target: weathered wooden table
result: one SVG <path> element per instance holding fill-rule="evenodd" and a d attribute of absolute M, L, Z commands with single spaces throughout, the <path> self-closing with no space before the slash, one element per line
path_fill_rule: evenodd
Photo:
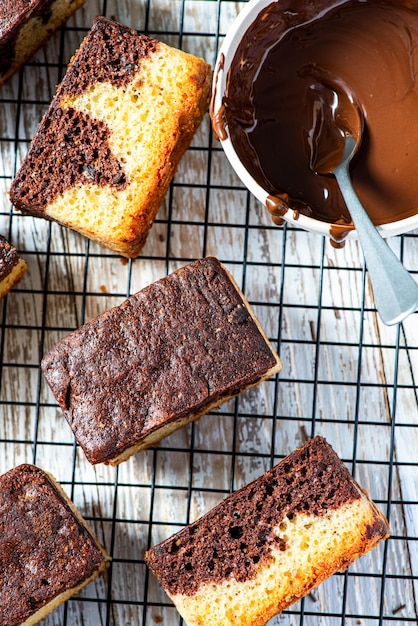
<path fill-rule="evenodd" d="M 45 624 L 140 626 L 181 624 L 179 616 L 144 565 L 144 550 L 199 516 L 229 493 L 262 473 L 313 434 L 324 435 L 391 521 L 392 537 L 343 573 L 335 576 L 270 624 L 317 626 L 365 626 L 417 624 L 418 609 L 418 316 L 410 316 L 401 327 L 384 327 L 377 316 L 358 244 L 351 242 L 338 251 L 319 236 L 291 227 L 274 227 L 265 209 L 248 194 L 229 166 L 211 131 L 208 115 L 183 160 L 140 257 L 129 263 L 75 234 L 43 220 L 26 217 L 12 211 L 7 193 L 12 179 L 69 60 L 96 15 L 103 14 L 205 58 L 213 65 L 221 39 L 244 3 L 215 0 L 135 0 L 123 2 L 91 0 L 16 76 L 0 89 L 0 231 L 16 245 L 30 268 L 19 286 L 1 304 L 0 473 L 22 462 L 33 462 L 53 473 L 97 532 L 113 559 L 108 575 L 91 585 L 46 620 Z M 210 253 L 220 258 L 234 274 L 283 359 L 282 374 L 164 440 L 158 449 L 143 452 L 117 468 L 88 465 L 41 375 L 38 361 L 55 341 L 95 315 L 123 301 L 125 297 L 185 263 Z M 393 239 L 390 243 L 418 279 L 418 236 L 418 231 Z"/>

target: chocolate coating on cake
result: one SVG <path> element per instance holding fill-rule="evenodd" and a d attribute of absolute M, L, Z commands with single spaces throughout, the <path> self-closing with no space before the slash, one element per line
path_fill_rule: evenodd
<path fill-rule="evenodd" d="M 103 555 L 86 530 L 80 523 L 48 477 L 42 470 L 30 465 L 21 465 L 0 477 L 0 625 L 5 626 L 18 626 L 39 609 L 61 593 L 81 583 L 95 572 L 103 560 Z"/>
<path fill-rule="evenodd" d="M 269 560 L 272 547 L 286 552 L 287 544 L 272 531 L 285 519 L 301 513 L 316 516 L 323 516 L 330 510 L 337 509 L 362 497 L 360 489 L 329 444 L 322 437 L 316 437 L 292 453 L 270 471 L 230 496 L 204 516 L 169 539 L 154 547 L 146 555 L 147 564 L 158 577 L 163 587 L 173 594 L 193 595 L 203 583 L 220 583 L 231 578 L 241 582 L 254 578 L 257 572 L 257 565 Z M 370 528 L 370 536 L 385 534 L 383 523 L 376 522 L 376 527 Z"/>
<path fill-rule="evenodd" d="M 110 132 L 106 124 L 72 108 L 63 109 L 54 104 L 47 115 L 42 121 L 40 129 L 32 144 L 31 150 L 27 156 L 27 167 L 20 170 L 13 184 L 11 195 L 12 200 L 23 213 L 27 211 L 44 217 L 44 207 L 58 195 L 68 188 L 81 184 L 108 185 L 122 190 L 128 183 L 127 178 L 118 160 L 113 156 L 109 143 Z M 55 175 L 59 166 L 60 176 Z"/>
<path fill-rule="evenodd" d="M 218 399 L 236 394 L 251 384 L 255 384 L 268 370 L 276 365 L 276 358 L 235 287 L 217 259 L 209 257 L 189 264 L 132 296 L 121 305 L 106 312 L 59 342 L 42 360 L 43 373 L 90 463 L 106 462 L 154 431 L 169 423 L 197 413 L 201 414 Z"/>
<path fill-rule="evenodd" d="M 157 50 L 159 45 L 158 41 L 140 34 L 135 30 L 103 17 L 98 17 L 94 21 L 85 45 L 81 46 L 79 51 L 73 59 L 61 84 L 60 96 L 78 96 L 94 84 L 101 82 L 109 82 L 113 85 L 121 87 L 129 83 L 140 68 L 141 61 Z"/>
<path fill-rule="evenodd" d="M 11 244 L 0 234 L 0 282 L 9 275 L 15 265 L 19 264 L 19 255 L 17 249 Z"/>

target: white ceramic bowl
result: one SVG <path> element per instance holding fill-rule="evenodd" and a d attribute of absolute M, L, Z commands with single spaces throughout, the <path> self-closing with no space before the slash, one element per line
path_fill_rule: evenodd
<path fill-rule="evenodd" d="M 260 12 L 275 0 L 250 0 L 237 17 L 228 31 L 219 51 L 215 67 L 213 83 L 213 99 L 211 107 L 211 113 L 214 118 L 221 108 L 225 91 L 228 72 L 238 46 L 247 30 Z M 247 188 L 259 201 L 265 205 L 268 194 L 266 190 L 262 188 L 243 165 L 228 135 L 227 137 L 219 140 L 229 161 L 238 176 Z M 289 209 L 281 218 L 306 230 L 330 237 L 330 224 L 301 214 L 295 219 L 293 210 Z M 378 226 L 378 230 L 383 237 L 395 236 L 418 228 L 418 212 L 417 215 Z M 344 239 L 356 239 L 357 235 L 355 230 L 350 230 Z"/>

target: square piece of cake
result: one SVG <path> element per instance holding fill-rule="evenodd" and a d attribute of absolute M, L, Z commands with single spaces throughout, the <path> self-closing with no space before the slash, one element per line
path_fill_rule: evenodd
<path fill-rule="evenodd" d="M 330 445 L 322 437 L 316 437 L 285 458 L 270 471 L 228 497 L 204 516 L 147 552 L 146 562 L 188 625 L 217 624 L 224 626 L 263 626 L 276 614 L 284 610 L 334 573 L 343 570 L 358 557 L 367 552 L 388 535 L 389 528 L 386 519 L 352 477 Z"/>
<path fill-rule="evenodd" d="M 23 213 L 59 222 L 125 257 L 136 257 L 141 250 L 179 162 L 208 108 L 211 86 L 212 69 L 204 60 L 174 48 L 103 17 L 98 17 L 70 64 L 53 100 L 34 137 L 28 153 L 11 187 L 11 201 Z"/>
<path fill-rule="evenodd" d="M 0 0 L 0 86 L 29 59 L 35 51 L 43 45 L 53 32 L 60 28 L 79 7 L 84 4 L 87 0 Z"/>
<path fill-rule="evenodd" d="M 281 363 L 245 298 L 224 266 L 215 257 L 208 257 L 191 263 L 141 290 L 123 303 L 92 320 L 57 343 L 42 359 L 42 371 L 51 389 L 88 460 L 93 464 L 102 462 L 116 464 L 142 449 L 151 446 L 175 430 L 206 413 L 245 389 L 259 383 L 280 370 Z"/>
<path fill-rule="evenodd" d="M 61 487 L 51 475 L 32 465 L 23 464 L 0 476 L 0 625 L 5 626 L 31 626 L 37 623 L 99 575 L 106 569 L 109 559 L 82 517 Z"/>

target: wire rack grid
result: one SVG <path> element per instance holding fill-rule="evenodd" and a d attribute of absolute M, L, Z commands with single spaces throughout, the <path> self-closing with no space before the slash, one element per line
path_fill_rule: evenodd
<path fill-rule="evenodd" d="M 384 327 L 377 316 L 368 279 L 356 241 L 337 251 L 323 238 L 292 226 L 274 227 L 265 209 L 246 191 L 229 166 L 206 117 L 180 165 L 139 259 L 126 261 L 58 225 L 13 212 L 8 196 L 9 187 L 37 126 L 70 59 L 97 14 L 105 15 L 202 57 L 212 64 L 226 31 L 245 3 L 220 0 L 135 0 L 123 2 L 90 0 L 0 91 L 0 165 L 1 231 L 17 248 L 30 266 L 26 276 L 1 304 L 0 472 L 24 462 L 34 463 L 55 475 L 113 558 L 107 573 L 45 619 L 45 625 L 173 626 L 183 622 L 144 564 L 144 551 L 205 512 L 232 491 L 254 479 L 314 434 L 323 434 L 391 522 L 391 537 L 344 572 L 333 576 L 307 597 L 270 621 L 271 626 L 404 626 L 417 623 L 418 615 L 418 318 L 414 314 L 398 327 Z M 158 447 L 139 454 L 115 468 L 87 464 L 39 371 L 40 356 L 62 337 L 96 315 L 123 301 L 127 296 L 187 262 L 212 253 L 226 264 L 244 291 L 284 364 L 281 374 L 162 441 Z M 418 231 L 389 241 L 418 279 Z"/>

